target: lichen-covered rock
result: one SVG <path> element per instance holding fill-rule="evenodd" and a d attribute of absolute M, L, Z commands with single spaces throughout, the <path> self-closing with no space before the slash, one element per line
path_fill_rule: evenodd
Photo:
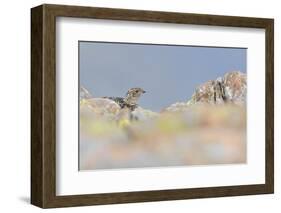
<path fill-rule="evenodd" d="M 230 104 L 235 104 L 242 105 L 246 103 L 247 91 L 247 79 L 246 74 L 237 71 L 233 72 L 226 73 L 223 77 L 220 77 L 215 80 L 210 80 L 202 84 L 196 88 L 194 93 L 189 101 L 185 102 L 178 102 L 173 104 L 168 107 L 160 111 L 162 112 L 183 112 L 189 109 L 191 105 L 198 104 L 209 104 L 213 105 Z"/>
<path fill-rule="evenodd" d="M 198 103 L 218 104 L 231 103 L 238 104 L 242 104 L 246 102 L 247 90 L 247 85 L 246 74 L 237 71 L 233 72 L 226 73 L 223 77 L 220 77 L 215 80 L 211 80 L 199 86 L 195 91 L 191 99 L 188 103 L 193 103 L 191 104 Z"/>
<path fill-rule="evenodd" d="M 241 103 L 246 102 L 247 94 L 247 79 L 246 74 L 239 72 L 231 72 L 224 75 L 223 82 L 225 94 L 227 100 L 234 103 Z"/>
<path fill-rule="evenodd" d="M 85 88 L 82 86 L 80 88 L 80 101 L 83 99 L 89 99 L 93 97 L 91 93 Z"/>
<path fill-rule="evenodd" d="M 195 92 L 192 97 L 193 101 L 196 103 L 200 102 L 209 103 L 214 103 L 215 86 L 216 82 L 214 80 L 210 80 L 205 83 L 200 85 L 198 88 L 196 88 Z"/>

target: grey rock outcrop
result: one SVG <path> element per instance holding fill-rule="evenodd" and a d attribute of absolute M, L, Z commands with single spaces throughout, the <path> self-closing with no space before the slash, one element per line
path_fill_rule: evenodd
<path fill-rule="evenodd" d="M 223 83 L 225 94 L 225 98 L 226 96 L 227 100 L 233 103 L 241 104 L 242 103 L 246 103 L 247 99 L 247 79 L 246 74 L 239 72 L 232 72 L 225 74 L 225 75 L 223 79 Z"/>
<path fill-rule="evenodd" d="M 246 102 L 247 92 L 247 81 L 246 74 L 237 71 L 227 73 L 222 77 L 217 78 L 216 80 L 211 80 L 199 86 L 195 91 L 189 103 L 201 103 L 220 104 L 227 103 L 242 104 Z"/>
<path fill-rule="evenodd" d="M 189 101 L 185 102 L 179 102 L 175 103 L 164 109 L 160 112 L 182 112 L 188 109 L 191 105 L 200 104 L 210 104 L 214 105 L 223 104 L 233 104 L 242 105 L 246 103 L 247 95 L 247 79 L 246 74 L 237 71 L 227 73 L 222 77 L 220 77 L 215 80 L 211 80 L 206 82 L 202 84 L 196 88 L 194 93 Z"/>

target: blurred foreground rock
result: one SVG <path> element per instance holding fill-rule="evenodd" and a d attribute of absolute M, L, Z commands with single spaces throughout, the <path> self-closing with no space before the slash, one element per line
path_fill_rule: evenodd
<path fill-rule="evenodd" d="M 168 113 L 162 113 L 152 119 L 148 119 L 136 121 L 131 121 L 124 119 L 120 120 L 130 122 L 120 128 L 116 121 L 112 122 L 95 119 L 88 120 L 80 116 L 80 166 L 81 170 L 124 168 L 158 167 L 165 166 L 207 165 L 214 164 L 246 163 L 246 111 L 245 107 L 237 105 L 224 105 L 212 106 L 203 104 L 199 105 L 190 106 L 189 109 L 182 112 Z"/>
<path fill-rule="evenodd" d="M 140 120 L 138 121 L 142 121 L 150 119 L 156 118 L 159 114 L 150 110 L 144 109 L 141 107 L 137 107 L 132 113 L 133 119 Z"/>

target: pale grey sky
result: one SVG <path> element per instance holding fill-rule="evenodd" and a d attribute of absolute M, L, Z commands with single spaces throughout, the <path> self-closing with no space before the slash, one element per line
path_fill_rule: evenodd
<path fill-rule="evenodd" d="M 150 110 L 157 111 L 174 103 L 189 100 L 195 89 L 200 84 L 223 75 L 227 72 L 237 70 L 246 73 L 246 59 L 247 49 L 243 48 L 227 48 L 207 47 L 160 45 L 138 44 L 95 42 L 91 42 L 79 41 L 79 53 L 80 85 L 84 87 L 92 93 L 94 97 L 111 96 L 118 96 L 123 97 L 129 88 L 136 87 L 140 87 L 147 91 L 140 99 L 139 105 Z"/>

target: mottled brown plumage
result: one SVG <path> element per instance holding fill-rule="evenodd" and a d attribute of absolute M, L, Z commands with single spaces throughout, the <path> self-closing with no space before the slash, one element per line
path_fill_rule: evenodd
<path fill-rule="evenodd" d="M 104 97 L 104 98 L 110 99 L 118 103 L 121 108 L 127 108 L 131 110 L 132 111 L 136 108 L 138 107 L 138 103 L 137 105 L 138 100 L 142 94 L 146 92 L 141 88 L 130 88 L 127 93 L 125 98 L 119 97 Z"/>

